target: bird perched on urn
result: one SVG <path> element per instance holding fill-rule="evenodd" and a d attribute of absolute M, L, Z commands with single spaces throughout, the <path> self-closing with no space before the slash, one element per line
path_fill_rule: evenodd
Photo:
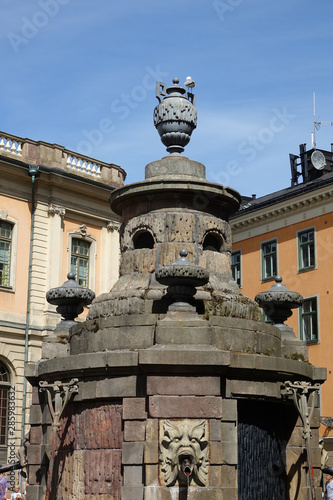
<path fill-rule="evenodd" d="M 195 81 L 189 76 L 188 75 L 184 83 L 184 86 L 190 89 L 193 89 L 195 86 Z"/>

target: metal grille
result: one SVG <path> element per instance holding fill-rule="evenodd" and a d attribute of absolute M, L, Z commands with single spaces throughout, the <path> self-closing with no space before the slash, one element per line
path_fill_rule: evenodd
<path fill-rule="evenodd" d="M 238 444 L 238 476 L 239 500 L 286 500 L 286 472 L 285 467 L 286 443 L 295 423 L 295 414 L 281 405 L 252 401 L 239 401 Z"/>

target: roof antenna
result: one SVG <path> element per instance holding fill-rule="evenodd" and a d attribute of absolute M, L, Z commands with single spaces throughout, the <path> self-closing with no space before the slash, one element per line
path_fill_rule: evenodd
<path fill-rule="evenodd" d="M 316 130 L 319 130 L 321 125 L 329 126 L 333 126 L 333 122 L 331 121 L 317 121 L 315 115 L 315 92 L 313 92 L 313 132 L 311 133 L 312 147 L 314 149 L 316 149 Z"/>

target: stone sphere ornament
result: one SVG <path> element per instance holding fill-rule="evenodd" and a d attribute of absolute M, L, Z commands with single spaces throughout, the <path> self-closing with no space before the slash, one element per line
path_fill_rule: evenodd
<path fill-rule="evenodd" d="M 159 103 L 154 110 L 154 124 L 160 136 L 162 142 L 166 147 L 167 151 L 171 154 L 181 154 L 184 150 L 185 146 L 190 142 L 191 135 L 197 124 L 197 112 L 194 105 L 195 99 L 193 92 L 187 92 L 183 87 L 179 86 L 179 78 L 173 78 L 173 85 L 167 88 L 165 83 L 156 82 L 156 96 L 159 101 Z"/>

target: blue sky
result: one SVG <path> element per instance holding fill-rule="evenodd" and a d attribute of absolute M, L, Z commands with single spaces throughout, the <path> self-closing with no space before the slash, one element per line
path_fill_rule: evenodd
<path fill-rule="evenodd" d="M 116 1 L 102 0 L 1 0 L 0 51 L 2 71 L 0 109 L 0 130 L 23 137 L 55 143 L 104 161 L 121 165 L 127 172 L 127 183 L 144 180 L 144 165 L 167 154 L 152 123 L 153 110 L 157 103 L 155 96 L 155 79 L 170 84 L 176 76 L 182 84 L 189 74 L 196 82 L 195 88 L 198 125 L 185 152 L 187 156 L 205 164 L 209 180 L 231 186 L 245 195 L 263 195 L 290 185 L 289 153 L 297 154 L 299 144 L 305 142 L 310 146 L 313 123 L 313 92 L 316 91 L 316 111 L 319 120 L 333 121 L 332 63 L 333 35 L 333 0 L 167 0 Z M 322 126 L 317 133 L 317 147 L 328 150 L 333 140 L 333 128 Z"/>

